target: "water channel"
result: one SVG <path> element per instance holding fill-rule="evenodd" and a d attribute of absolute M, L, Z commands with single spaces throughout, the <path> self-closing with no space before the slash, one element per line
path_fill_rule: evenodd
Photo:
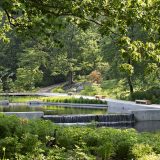
<path fill-rule="evenodd" d="M 17 105 L 19 106 L 13 105 L 15 106 L 0 106 L 0 112 L 26 112 L 39 111 L 43 111 L 45 115 L 70 115 L 75 114 L 73 115 L 78 114 L 94 114 L 99 115 L 106 114 L 107 112 L 107 108 L 105 109 L 92 109 L 94 108 L 90 109 L 88 108 L 72 107 L 56 106 L 27 106 L 28 105 L 21 106 Z"/>
<path fill-rule="evenodd" d="M 121 116 L 119 115 L 105 117 L 103 116 L 107 115 L 107 108 L 105 109 L 94 109 L 74 107 L 70 106 L 71 107 L 57 106 L 26 106 L 28 105 L 21 106 L 17 105 L 19 106 L 13 105 L 15 106 L 0 106 L 0 112 L 26 112 L 39 111 L 43 111 L 46 117 L 53 117 L 50 119 L 54 119 L 58 117 L 55 116 L 62 116 L 61 120 L 62 122 L 61 124 L 59 121 L 59 124 L 63 125 L 64 119 L 63 121 L 63 116 L 67 116 L 69 120 L 69 123 L 66 123 L 66 125 L 76 125 L 74 124 L 82 125 L 86 125 L 88 124 L 89 120 L 87 118 L 87 115 L 94 117 L 93 120 L 100 120 L 100 123 L 97 123 L 97 127 L 106 127 L 125 128 L 134 128 L 140 132 L 151 132 L 160 131 L 160 121 L 151 121 L 139 122 L 131 123 L 127 120 L 130 118 L 124 115 Z M 75 119 L 81 119 L 84 121 L 86 118 L 88 122 L 85 122 L 79 123 L 75 121 L 75 123 L 71 123 L 70 120 L 71 119 L 75 120 L 74 119 L 76 118 L 71 116 L 78 115 L 84 116 L 86 117 L 78 118 L 78 117 Z M 107 123 L 102 121 L 108 121 Z M 127 121 L 129 122 L 125 122 L 125 120 Z"/>

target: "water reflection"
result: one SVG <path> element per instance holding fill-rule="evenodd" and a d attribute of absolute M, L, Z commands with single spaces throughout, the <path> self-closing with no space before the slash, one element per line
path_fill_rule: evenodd
<path fill-rule="evenodd" d="M 94 109 L 76 108 L 71 107 L 55 106 L 27 106 L 23 105 L 25 106 L 0 106 L 0 112 L 21 112 L 38 111 L 42 111 L 46 114 L 44 115 L 61 115 L 78 114 L 94 114 L 98 115 L 105 114 L 107 113 L 107 109 Z M 137 131 L 142 132 L 153 132 L 160 131 L 160 121 L 141 121 L 143 122 L 129 123 L 97 123 L 97 127 L 101 127 L 103 126 L 107 127 L 124 128 L 135 128 Z M 81 125 L 85 125 L 83 122 Z M 68 124 L 71 125 L 71 124 L 72 123 Z M 75 125 L 74 123 L 73 125 Z"/>
<path fill-rule="evenodd" d="M 0 106 L 0 112 L 21 112 L 38 111 L 42 111 L 45 113 L 43 114 L 52 115 L 60 115 L 77 114 L 105 114 L 107 113 L 107 109 L 95 109 L 77 108 L 71 107 L 55 106 Z"/>

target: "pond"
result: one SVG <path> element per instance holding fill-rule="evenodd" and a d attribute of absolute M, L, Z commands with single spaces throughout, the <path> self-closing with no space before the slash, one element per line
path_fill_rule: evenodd
<path fill-rule="evenodd" d="M 0 106 L 0 112 L 25 112 L 43 111 L 45 115 L 75 115 L 79 114 L 84 115 L 90 114 L 97 115 L 106 115 L 107 111 L 107 107 L 106 109 L 94 109 L 82 108 L 58 106 L 29 106 L 23 105 L 25 106 L 19 105 L 21 106 Z M 127 123 L 110 123 L 106 125 L 105 123 L 102 123 L 97 126 L 101 127 L 107 127 L 124 128 L 133 128 L 140 132 L 151 132 L 160 131 L 160 121 L 143 121 L 145 122 Z M 80 123 L 83 125 L 86 123 Z M 68 125 L 72 125 L 71 123 Z"/>
<path fill-rule="evenodd" d="M 0 112 L 22 112 L 39 111 L 43 111 L 45 115 L 61 115 L 78 114 L 98 114 L 96 115 L 102 114 L 106 114 L 107 112 L 107 108 L 105 109 L 93 109 L 74 107 L 55 106 L 0 106 Z"/>

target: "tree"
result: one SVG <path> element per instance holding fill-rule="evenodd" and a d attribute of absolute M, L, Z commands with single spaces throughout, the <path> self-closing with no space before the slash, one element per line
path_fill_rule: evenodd
<path fill-rule="evenodd" d="M 35 88 L 35 84 L 43 79 L 42 78 L 43 73 L 37 68 L 31 69 L 33 68 L 18 68 L 17 71 L 17 78 L 15 82 L 15 86 L 16 90 L 20 91 L 29 90 L 33 90 Z"/>
<path fill-rule="evenodd" d="M 52 55 L 52 62 L 53 74 L 64 74 L 67 76 L 68 82 L 69 85 L 73 83 L 74 79 L 75 76 L 79 74 L 82 75 L 87 75 L 92 71 L 100 66 L 100 64 L 103 60 L 102 56 L 100 55 L 98 43 L 100 36 L 99 34 L 98 34 L 92 29 L 91 28 L 84 31 L 73 24 L 68 24 L 65 29 L 60 32 L 60 31 L 54 36 L 57 38 L 55 38 L 58 44 L 58 51 Z"/>
<path fill-rule="evenodd" d="M 134 90 L 134 86 L 133 82 L 134 76 L 138 75 L 136 71 L 139 66 L 143 66 L 144 69 L 148 74 L 152 69 L 159 78 L 159 71 L 158 73 L 159 65 L 159 35 L 160 31 L 159 20 L 159 14 L 160 0 L 145 1 L 141 0 L 111 0 L 113 1 L 99 0 L 92 1 L 90 0 L 80 1 L 64 0 L 66 1 L 58 0 L 54 1 L 50 0 L 39 1 L 31 0 L 27 1 L 13 0 L 1 0 L 1 11 L 4 16 L 0 16 L 5 20 L 1 26 L 1 30 L 6 25 L 14 26 L 19 31 L 27 29 L 33 30 L 37 29 L 39 33 L 41 31 L 48 34 L 51 29 L 55 31 L 61 28 L 65 28 L 66 23 L 71 22 L 86 29 L 88 26 L 88 22 L 92 22 L 98 25 L 99 30 L 102 35 L 106 35 L 116 39 L 115 45 L 118 46 L 119 51 L 118 52 L 120 58 L 119 65 L 125 76 L 128 82 L 131 95 Z M 137 27 L 139 32 L 144 31 L 146 34 L 146 39 L 140 39 L 136 37 L 134 32 Z M 61 58 L 66 59 L 69 52 L 66 51 Z M 72 60 L 70 66 L 70 72 L 74 68 Z M 152 46 L 147 48 L 147 45 Z M 68 49 L 64 47 L 66 50 Z M 70 49 L 70 51 L 74 48 Z"/>

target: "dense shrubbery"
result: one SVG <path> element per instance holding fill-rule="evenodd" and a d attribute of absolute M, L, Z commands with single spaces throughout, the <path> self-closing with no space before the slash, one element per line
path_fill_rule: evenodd
<path fill-rule="evenodd" d="M 89 104 L 106 104 L 106 102 L 100 101 L 102 100 L 90 99 L 85 99 L 82 97 L 78 98 L 70 97 L 54 97 L 50 98 L 52 97 L 47 98 L 49 97 L 41 99 L 46 102 L 53 102 L 57 103 L 55 102 L 60 103 L 74 103 Z"/>
<path fill-rule="evenodd" d="M 158 87 L 154 87 L 152 88 L 151 88 L 145 91 L 138 91 L 134 93 L 133 92 L 132 99 L 132 100 L 139 99 L 144 99 L 151 100 L 152 103 L 160 104 L 160 88 Z"/>
<path fill-rule="evenodd" d="M 96 84 L 95 86 L 95 84 L 91 86 L 85 86 L 84 89 L 79 93 L 82 95 L 86 95 L 93 96 L 99 94 L 103 94 L 102 89 L 99 85 Z"/>
<path fill-rule="evenodd" d="M 51 122 L 42 120 L 32 120 L 20 119 L 14 116 L 8 117 L 0 114 L 0 158 L 7 159 L 30 160 L 28 159 L 49 160 L 94 160 L 98 159 L 109 160 L 127 160 L 131 159 L 136 160 L 158 160 L 160 152 L 160 133 L 138 133 L 132 129 L 124 130 L 108 128 L 95 128 L 94 126 L 82 127 L 76 127 L 78 126 L 70 127 L 62 127 L 54 125 Z M 53 143 L 50 146 L 46 145 L 49 140 Z"/>

